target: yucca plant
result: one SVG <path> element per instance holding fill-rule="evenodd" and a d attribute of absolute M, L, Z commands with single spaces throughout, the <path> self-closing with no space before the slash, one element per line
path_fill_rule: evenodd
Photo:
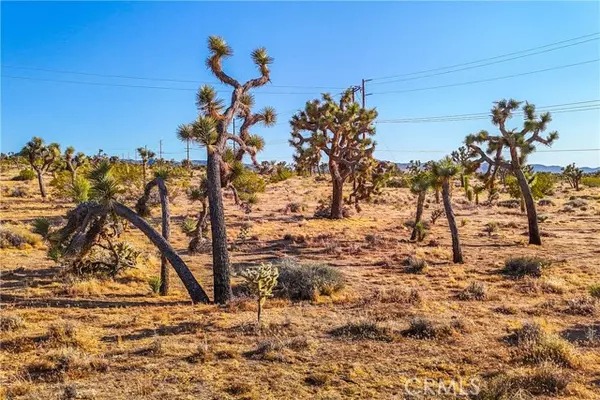
<path fill-rule="evenodd" d="M 137 148 L 137 152 L 140 157 L 142 162 L 143 176 L 143 184 L 145 187 L 147 180 L 146 181 L 147 172 L 147 166 L 149 161 L 155 158 L 156 154 L 154 152 L 143 147 L 139 147 L 141 148 Z"/>
<path fill-rule="evenodd" d="M 148 284 L 153 294 L 159 294 L 161 286 L 162 286 L 162 282 L 159 276 L 153 276 L 149 278 L 148 279 Z"/>
<path fill-rule="evenodd" d="M 44 238 L 47 239 L 50 232 L 51 223 L 50 220 L 44 217 L 39 217 L 34 219 L 33 224 L 32 232 L 40 235 Z"/>
<path fill-rule="evenodd" d="M 415 219 L 410 239 L 411 241 L 418 240 L 419 235 L 418 226 L 421 222 L 426 194 L 431 186 L 432 178 L 429 172 L 415 170 L 415 171 L 410 180 L 410 189 L 412 193 L 417 195 L 417 207 Z"/>

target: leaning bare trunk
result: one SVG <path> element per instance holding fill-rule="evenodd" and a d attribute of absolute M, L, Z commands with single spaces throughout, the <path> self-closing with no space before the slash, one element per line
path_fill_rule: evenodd
<path fill-rule="evenodd" d="M 190 296 L 193 303 L 209 303 L 210 301 L 207 295 L 195 278 L 183 260 L 179 256 L 170 244 L 153 228 L 142 218 L 129 208 L 121 203 L 114 203 L 113 208 L 114 212 L 119 216 L 125 219 L 144 233 L 167 259 L 173 267 L 186 288 Z"/>
<path fill-rule="evenodd" d="M 156 178 L 158 186 L 161 204 L 162 218 L 162 236 L 168 243 L 170 235 L 170 222 L 169 195 L 168 190 L 162 178 Z M 168 270 L 167 258 L 163 252 L 161 255 L 161 278 L 160 295 L 164 296 L 168 294 L 170 285 L 169 268 Z"/>
<path fill-rule="evenodd" d="M 44 198 L 44 200 L 47 196 L 45 185 L 43 177 L 43 173 L 41 170 L 37 169 L 36 172 L 37 174 L 39 187 L 42 198 Z"/>
<path fill-rule="evenodd" d="M 411 242 L 417 239 L 417 224 L 421 221 L 423 212 L 425 197 L 425 192 L 423 191 L 418 194 L 417 205 L 417 210 L 415 219 L 412 233 L 410 238 Z"/>
<path fill-rule="evenodd" d="M 529 234 L 529 244 L 540 245 L 542 244 L 537 219 L 537 213 L 534 200 L 526 178 L 523 172 L 520 168 L 514 168 L 515 175 L 519 184 L 527 213 Z"/>
<path fill-rule="evenodd" d="M 216 151 L 209 149 L 207 152 L 208 156 L 207 165 L 208 195 L 212 237 L 213 273 L 214 283 L 214 299 L 215 303 L 225 304 L 231 299 L 232 295 L 229 273 L 229 256 L 227 246 L 227 237 L 224 210 L 221 187 L 220 166 L 220 160 L 221 156 Z"/>
<path fill-rule="evenodd" d="M 331 210 L 331 214 L 330 218 L 335 219 L 343 219 L 343 180 L 338 179 L 334 177 L 332 180 L 333 184 L 333 188 Z"/>
<path fill-rule="evenodd" d="M 463 258 L 460 244 L 459 235 L 456 223 L 454 214 L 452 208 L 450 197 L 450 192 L 449 181 L 447 180 L 443 182 L 442 189 L 442 194 L 444 205 L 445 213 L 447 217 L 450 230 L 452 238 L 453 258 L 453 263 L 463 263 Z"/>

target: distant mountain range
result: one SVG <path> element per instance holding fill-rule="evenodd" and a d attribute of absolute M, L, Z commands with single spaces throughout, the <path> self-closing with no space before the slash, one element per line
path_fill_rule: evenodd
<path fill-rule="evenodd" d="M 563 167 L 555 165 L 548 166 L 541 164 L 532 164 L 534 172 L 542 172 L 557 173 L 561 173 Z M 600 171 L 600 167 L 594 167 L 596 168 L 588 167 L 579 167 L 585 173 L 594 173 Z M 409 163 L 396 163 L 399 169 L 404 170 L 408 169 Z"/>

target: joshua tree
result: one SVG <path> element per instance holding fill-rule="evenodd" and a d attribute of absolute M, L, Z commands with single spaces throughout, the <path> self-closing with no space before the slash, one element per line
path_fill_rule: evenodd
<path fill-rule="evenodd" d="M 174 268 L 182 281 L 194 303 L 201 302 L 206 303 L 210 300 L 185 263 L 164 237 L 159 233 L 139 215 L 119 201 L 119 196 L 123 191 L 119 184 L 112 174 L 112 167 L 107 161 L 99 163 L 97 167 L 89 173 L 89 178 L 92 184 L 91 195 L 91 201 L 81 203 L 67 214 L 67 223 L 59 230 L 50 234 L 49 239 L 52 244 L 53 250 L 58 252 L 65 257 L 80 257 L 86 253 L 104 230 L 109 220 L 118 217 L 126 220 L 132 225 L 140 229 L 167 259 Z M 118 226 L 118 222 L 112 225 Z"/>
<path fill-rule="evenodd" d="M 37 174 L 39 187 L 42 198 L 46 199 L 47 195 L 43 175 L 54 164 L 56 160 L 60 158 L 60 147 L 56 142 L 45 146 L 43 139 L 34 136 L 23 148 L 20 153 L 21 156 L 25 157 Z"/>
<path fill-rule="evenodd" d="M 478 185 L 473 186 L 473 191 L 475 199 L 475 204 L 478 205 L 479 205 L 480 194 L 485 190 L 485 186 L 483 185 L 478 184 Z"/>
<path fill-rule="evenodd" d="M 156 155 L 153 151 L 149 150 L 146 148 L 141 147 L 137 149 L 137 151 L 141 158 L 142 162 L 143 179 L 143 183 L 144 187 L 146 186 L 147 166 L 149 160 L 153 159 Z"/>
<path fill-rule="evenodd" d="M 198 215 L 198 219 L 194 230 L 191 234 L 192 238 L 188 246 L 188 250 L 192 253 L 200 252 L 204 248 L 203 244 L 206 242 L 208 207 L 207 184 L 206 176 L 202 176 L 199 187 L 192 189 L 188 194 L 189 199 L 193 202 L 198 201 L 201 203 L 201 209 Z"/>
<path fill-rule="evenodd" d="M 262 308 L 267 298 L 272 296 L 272 292 L 276 285 L 279 274 L 278 268 L 269 263 L 263 263 L 259 266 L 254 268 L 250 268 L 244 271 L 240 274 L 246 281 L 251 292 L 257 297 L 258 303 L 257 319 L 259 327 L 261 324 L 261 320 Z"/>
<path fill-rule="evenodd" d="M 269 82 L 270 76 L 269 66 L 274 60 L 268 55 L 266 49 L 261 47 L 253 51 L 251 56 L 260 73 L 260 77 L 249 80 L 243 84 L 223 71 L 222 60 L 234 54 L 232 49 L 221 37 L 211 36 L 208 41 L 209 56 L 205 63 L 216 78 L 232 88 L 231 102 L 227 107 L 222 99 L 217 98 L 217 93 L 214 88 L 206 85 L 201 87 L 197 93 L 196 104 L 200 114 L 192 126 L 194 140 L 207 147 L 207 193 L 211 226 L 215 303 L 225 303 L 232 297 L 229 273 L 229 259 L 222 193 L 221 189 L 228 186 L 231 172 L 224 159 L 228 148 L 227 141 L 234 142 L 238 147 L 236 158 L 242 159 L 245 154 L 249 155 L 256 165 L 256 153 L 264 144 L 261 138 L 250 133 L 250 128 L 259 123 L 269 126 L 274 124 L 276 115 L 272 108 L 266 108 L 255 115 L 251 111 L 253 99 L 249 92 L 252 89 L 263 86 Z M 238 135 L 228 133 L 228 127 L 236 116 L 245 119 Z"/>
<path fill-rule="evenodd" d="M 460 174 L 461 170 L 460 166 L 453 162 L 451 158 L 448 157 L 438 162 L 432 163 L 431 173 L 432 173 L 434 179 L 441 183 L 444 208 L 447 218 L 452 238 L 453 258 L 453 263 L 463 263 L 463 259 L 459 237 L 459 234 L 452 207 L 450 195 L 450 181 L 458 174 Z"/>
<path fill-rule="evenodd" d="M 477 166 L 485 161 L 489 166 L 488 171 L 495 170 L 502 168 L 508 170 L 516 177 L 524 199 L 527 212 L 529 231 L 529 244 L 541 245 L 541 239 L 538 224 L 535 203 L 526 177 L 523 170 L 528 155 L 534 151 L 536 142 L 549 146 L 559 137 L 556 131 L 552 132 L 545 137 L 541 136 L 552 119 L 549 112 L 542 113 L 538 118 L 534 105 L 527 103 L 523 106 L 524 122 L 522 129 L 506 129 L 506 121 L 513 117 L 513 112 L 519 108 L 522 102 L 511 99 L 495 102 L 491 111 L 493 124 L 499 128 L 500 135 L 492 136 L 486 131 L 481 131 L 477 134 L 467 136 L 465 142 L 471 150 L 471 154 Z M 504 160 L 502 153 L 505 148 L 510 152 L 510 160 Z M 484 151 L 479 145 L 484 143 L 488 145 Z"/>
<path fill-rule="evenodd" d="M 581 190 L 580 189 L 580 182 L 583 175 L 583 170 L 575 166 L 575 163 L 571 163 L 573 164 L 568 165 L 564 168 L 562 170 L 563 175 L 567 180 L 571 186 L 573 188 L 577 191 Z"/>
<path fill-rule="evenodd" d="M 190 144 L 193 139 L 193 128 L 192 124 L 182 124 L 178 126 L 176 132 L 177 138 L 181 141 L 186 143 L 186 165 L 189 169 L 191 167 L 190 158 Z"/>
<path fill-rule="evenodd" d="M 77 169 L 83 165 L 87 161 L 87 157 L 83 152 L 79 152 L 75 155 L 75 150 L 71 145 L 64 151 L 64 157 L 66 169 L 71 173 L 72 184 L 76 184 L 75 183 L 77 176 Z"/>
<path fill-rule="evenodd" d="M 332 190 L 331 219 L 343 219 L 343 185 L 360 163 L 372 158 L 375 146 L 371 138 L 375 133 L 374 121 L 378 112 L 374 109 L 364 109 L 352 100 L 352 89 L 348 89 L 343 94 L 338 104 L 330 94 L 322 94 L 322 100 L 317 99 L 307 102 L 304 110 L 293 116 L 290 122 L 292 129 L 292 138 L 289 143 L 296 148 L 298 157 L 297 163 L 302 156 L 307 154 L 313 157 L 317 153 L 323 152 L 328 157 L 329 169 L 333 184 Z M 303 136 L 301 132 L 307 132 L 308 136 Z"/>
<path fill-rule="evenodd" d="M 140 216 L 145 217 L 150 216 L 150 210 L 147 203 L 150 197 L 151 192 L 154 187 L 158 188 L 161 204 L 162 232 L 162 236 L 168 243 L 170 235 L 170 219 L 169 196 L 168 190 L 166 182 L 169 178 L 169 171 L 163 168 L 155 171 L 155 178 L 146 185 L 142 196 L 138 201 L 136 205 L 136 211 Z M 160 275 L 161 283 L 159 293 L 163 296 L 168 295 L 170 284 L 170 280 L 166 254 L 161 254 L 161 270 Z"/>
<path fill-rule="evenodd" d="M 460 181 L 461 187 L 465 189 L 466 184 L 465 177 L 465 172 L 468 171 L 469 167 L 471 163 L 468 150 L 465 146 L 461 146 L 456 150 L 451 153 L 452 160 L 460 166 L 461 166 Z"/>
<path fill-rule="evenodd" d="M 417 195 L 417 209 L 415 218 L 413 228 L 410 239 L 412 241 L 417 240 L 418 234 L 418 225 L 422 219 L 424 205 L 426 193 L 431 186 L 432 180 L 429 172 L 423 171 L 417 171 L 411 178 L 410 185 L 410 189 L 412 193 Z"/>

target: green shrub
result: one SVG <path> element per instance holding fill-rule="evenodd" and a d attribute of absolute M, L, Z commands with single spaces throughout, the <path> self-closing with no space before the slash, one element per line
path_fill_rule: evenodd
<path fill-rule="evenodd" d="M 589 295 L 595 298 L 600 299 L 600 284 L 594 284 L 596 285 L 592 285 L 589 289 Z"/>
<path fill-rule="evenodd" d="M 294 171 L 289 168 L 285 166 L 278 165 L 273 173 L 270 177 L 270 182 L 273 183 L 284 181 L 294 176 Z"/>
<path fill-rule="evenodd" d="M 274 290 L 276 296 L 293 300 L 314 300 L 319 295 L 330 295 L 342 289 L 345 285 L 345 281 L 343 276 L 339 270 L 324 264 L 302 264 L 292 260 L 284 260 L 276 264 L 279 270 L 279 275 L 278 282 Z"/>
<path fill-rule="evenodd" d="M 506 260 L 502 272 L 503 274 L 521 278 L 526 276 L 539 277 L 541 276 L 544 269 L 550 266 L 550 262 L 542 259 L 531 257 L 518 257 L 514 258 L 510 258 Z"/>
<path fill-rule="evenodd" d="M 47 238 L 50 231 L 51 223 L 47 218 L 43 217 L 34 218 L 32 232 L 36 234 L 40 235 L 44 238 Z"/>
<path fill-rule="evenodd" d="M 196 229 L 197 221 L 191 218 L 185 218 L 181 223 L 181 229 L 183 233 L 187 236 L 192 236 L 194 232 Z"/>
<path fill-rule="evenodd" d="M 78 175 L 74 183 L 70 184 L 70 194 L 72 201 L 78 204 L 89 200 L 89 194 L 91 186 L 89 181 L 85 177 Z"/>
<path fill-rule="evenodd" d="M 599 188 L 600 186 L 600 176 L 586 176 L 581 179 L 581 183 L 586 186 L 595 188 Z"/>
<path fill-rule="evenodd" d="M 13 181 L 28 181 L 36 179 L 37 176 L 34 170 L 30 168 L 26 168 L 19 171 L 18 175 L 12 178 Z"/>
<path fill-rule="evenodd" d="M 147 281 L 152 293 L 154 294 L 158 294 L 160 292 L 160 288 L 162 284 L 162 279 L 158 276 L 153 276 L 147 279 L 149 280 Z"/>

